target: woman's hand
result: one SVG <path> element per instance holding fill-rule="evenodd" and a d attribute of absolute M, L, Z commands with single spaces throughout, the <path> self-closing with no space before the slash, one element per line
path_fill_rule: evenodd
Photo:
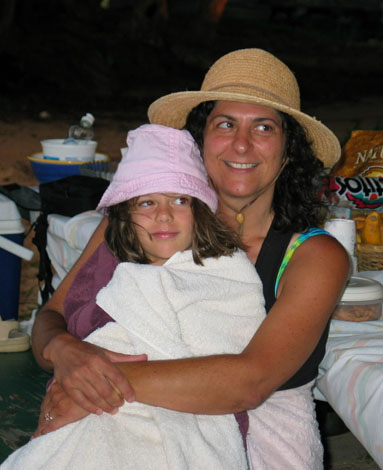
<path fill-rule="evenodd" d="M 115 413 L 125 401 L 131 402 L 135 400 L 135 394 L 127 379 L 113 363 L 147 361 L 147 355 L 140 355 L 132 356 L 113 352 L 80 340 L 69 334 L 62 334 L 55 337 L 45 348 L 44 356 L 53 363 L 55 379 L 62 389 L 76 404 L 89 413 L 101 414 L 102 412 Z"/>
<path fill-rule="evenodd" d="M 89 413 L 79 406 L 67 395 L 59 384 L 54 380 L 50 386 L 44 399 L 41 406 L 38 426 L 31 439 L 43 435 L 58 429 L 66 425 L 77 421 L 89 415 Z"/>

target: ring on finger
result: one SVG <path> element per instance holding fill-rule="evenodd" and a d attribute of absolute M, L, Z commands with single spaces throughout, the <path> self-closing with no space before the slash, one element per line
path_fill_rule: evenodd
<path fill-rule="evenodd" d="M 45 421 L 50 421 L 54 419 L 50 414 L 50 412 L 49 411 L 45 413 L 44 417 Z"/>

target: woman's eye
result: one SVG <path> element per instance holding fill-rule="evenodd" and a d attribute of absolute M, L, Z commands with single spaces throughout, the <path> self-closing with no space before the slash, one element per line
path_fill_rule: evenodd
<path fill-rule="evenodd" d="M 225 121 L 218 123 L 218 127 L 221 128 L 228 129 L 233 127 L 232 123 L 228 121 Z"/>
<path fill-rule="evenodd" d="M 265 123 L 259 125 L 255 128 L 263 132 L 269 132 L 273 130 L 272 126 L 268 124 L 263 124 Z"/>

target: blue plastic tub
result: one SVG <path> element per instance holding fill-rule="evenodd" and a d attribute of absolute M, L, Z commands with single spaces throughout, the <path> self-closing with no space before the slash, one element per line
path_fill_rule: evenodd
<path fill-rule="evenodd" d="M 87 162 L 81 161 L 67 161 L 44 159 L 42 153 L 29 156 L 28 158 L 30 162 L 35 176 L 39 183 L 44 183 L 64 178 L 73 175 L 80 174 L 81 169 L 89 169 L 101 172 L 108 172 L 109 158 L 107 155 L 96 153 L 95 160 Z"/>

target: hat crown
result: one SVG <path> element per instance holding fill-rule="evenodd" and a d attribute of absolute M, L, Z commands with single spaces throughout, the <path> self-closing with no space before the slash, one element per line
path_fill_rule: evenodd
<path fill-rule="evenodd" d="M 242 49 L 227 54 L 216 61 L 208 71 L 201 86 L 201 91 L 236 93 L 247 95 L 253 95 L 283 105 L 300 110 L 300 97 L 298 83 L 292 71 L 282 62 L 271 54 L 263 50 L 257 49 Z"/>
<path fill-rule="evenodd" d="M 189 195 L 197 198 L 206 203 L 213 212 L 217 208 L 217 196 L 214 190 L 210 187 L 206 170 L 198 147 L 188 130 L 180 130 L 160 125 L 150 124 L 145 124 L 128 133 L 127 141 L 128 147 L 122 150 L 122 158 L 110 184 L 103 196 L 98 206 L 99 210 L 133 198 L 153 193 L 172 193 Z"/>

